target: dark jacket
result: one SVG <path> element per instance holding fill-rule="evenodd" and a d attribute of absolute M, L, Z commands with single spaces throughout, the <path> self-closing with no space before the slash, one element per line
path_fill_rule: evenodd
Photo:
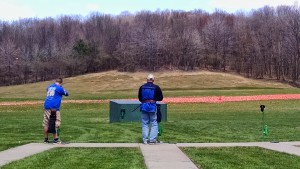
<path fill-rule="evenodd" d="M 140 110 L 144 112 L 156 112 L 156 101 L 162 101 L 163 99 L 163 95 L 161 89 L 158 85 L 156 85 L 151 82 L 146 82 L 148 83 L 143 84 L 139 89 L 138 97 L 140 102 L 142 103 L 140 109 Z"/>

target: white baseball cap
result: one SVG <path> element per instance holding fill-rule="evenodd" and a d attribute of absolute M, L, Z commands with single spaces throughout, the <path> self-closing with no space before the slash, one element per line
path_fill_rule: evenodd
<path fill-rule="evenodd" d="M 150 74 L 147 76 L 147 80 L 154 80 L 154 78 L 153 74 Z"/>

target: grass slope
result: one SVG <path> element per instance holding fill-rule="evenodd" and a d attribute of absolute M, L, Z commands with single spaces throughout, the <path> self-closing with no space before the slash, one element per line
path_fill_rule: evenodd
<path fill-rule="evenodd" d="M 238 75 L 223 73 L 203 71 L 189 72 L 174 71 L 172 72 L 164 72 L 154 73 L 156 79 L 155 83 L 159 84 L 167 97 L 180 96 L 200 96 L 223 95 L 245 95 L 262 94 L 285 93 L 300 93 L 297 89 L 285 84 L 272 81 L 248 79 Z M 127 98 L 136 98 L 138 88 L 144 83 L 148 73 L 144 72 L 129 73 L 113 71 L 108 71 L 110 72 L 97 73 L 68 78 L 64 79 L 64 87 L 69 91 L 70 96 L 64 99 L 104 99 Z M 45 96 L 45 88 L 54 81 L 47 81 L 31 84 L 21 85 L 4 87 L 0 87 L 1 98 L 0 101 L 11 100 L 43 100 Z"/>

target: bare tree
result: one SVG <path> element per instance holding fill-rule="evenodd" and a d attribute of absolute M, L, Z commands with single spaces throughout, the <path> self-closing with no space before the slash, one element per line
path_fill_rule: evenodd
<path fill-rule="evenodd" d="M 3 75 L 5 76 L 4 81 L 6 81 L 7 84 L 14 84 L 14 81 L 16 80 L 13 80 L 19 72 L 18 69 L 15 69 L 15 66 L 18 60 L 19 55 L 20 51 L 15 45 L 12 40 L 8 39 L 0 46 L 0 60 L 2 64 L 0 66 L 1 66 L 0 68 Z"/>

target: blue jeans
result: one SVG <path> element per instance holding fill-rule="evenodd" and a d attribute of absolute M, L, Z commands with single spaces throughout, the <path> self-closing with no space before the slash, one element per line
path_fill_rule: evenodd
<path fill-rule="evenodd" d="M 156 112 L 142 112 L 142 134 L 143 142 L 144 142 L 148 141 L 149 131 L 149 127 L 151 121 L 150 139 L 150 142 L 155 142 L 157 138 L 158 131 L 158 127 L 157 118 Z"/>

